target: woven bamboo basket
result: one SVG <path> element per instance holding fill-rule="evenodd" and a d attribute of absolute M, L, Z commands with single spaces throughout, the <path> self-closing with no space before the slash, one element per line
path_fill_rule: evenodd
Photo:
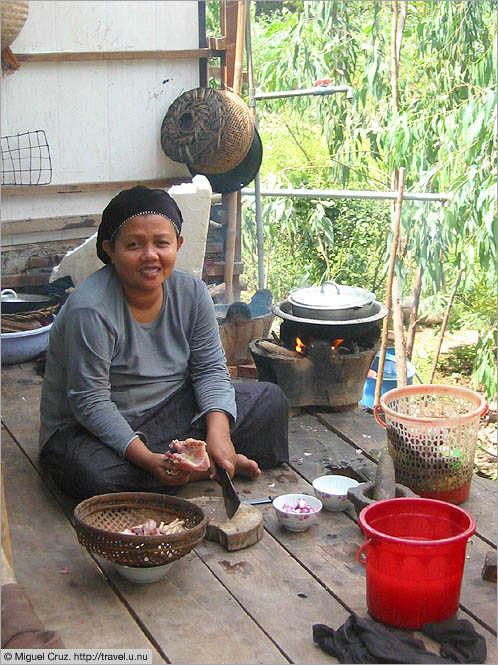
<path fill-rule="evenodd" d="M 207 520 L 202 509 L 191 502 L 174 496 L 143 492 L 126 492 L 97 495 L 79 503 L 74 510 L 75 526 L 79 542 L 90 551 L 117 564 L 133 567 L 152 567 L 170 563 L 188 554 L 204 537 L 207 524 Z M 184 519 L 186 531 L 182 533 L 155 536 L 131 535 L 120 533 L 126 528 L 144 523 L 147 519 L 154 519 L 158 525 L 161 521 L 167 524 L 176 518 Z"/>
<path fill-rule="evenodd" d="M 202 173 L 211 174 L 226 173 L 240 164 L 249 152 L 254 138 L 254 121 L 247 105 L 238 95 L 229 91 L 204 88 L 196 88 L 185 93 L 175 100 L 168 110 L 161 127 L 161 144 L 164 151 L 174 161 L 185 163 Z"/>
<path fill-rule="evenodd" d="M 14 314 L 2 314 L 1 319 L 1 333 L 9 333 L 40 328 L 46 325 L 51 315 L 56 313 L 60 306 L 58 302 L 57 304 L 37 310 Z"/>
<path fill-rule="evenodd" d="M 487 412 L 486 400 L 477 393 L 462 387 L 432 384 L 428 385 L 407 386 L 390 390 L 380 397 L 380 405 L 374 409 L 377 422 L 387 429 L 388 449 L 394 463 L 396 482 L 408 487 L 421 497 L 436 499 L 458 504 L 468 498 L 473 472 L 473 465 L 480 418 Z M 385 412 L 385 424 L 378 416 L 379 409 Z"/>
<path fill-rule="evenodd" d="M 220 92 L 229 106 L 229 114 L 224 126 L 217 144 L 211 144 L 200 154 L 192 165 L 196 170 L 208 174 L 221 174 L 231 170 L 240 164 L 249 152 L 254 136 L 254 122 L 247 105 L 237 94 L 225 90 Z"/>
<path fill-rule="evenodd" d="M 20 32 L 26 21 L 28 14 L 29 4 L 29 0 L 13 1 L 9 1 L 3 0 L 1 6 L 1 47 L 2 51 L 11 45 Z"/>

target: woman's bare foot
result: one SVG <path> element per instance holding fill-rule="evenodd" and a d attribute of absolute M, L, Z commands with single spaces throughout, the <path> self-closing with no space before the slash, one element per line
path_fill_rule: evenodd
<path fill-rule="evenodd" d="M 244 455 L 240 454 L 236 454 L 236 458 L 235 469 L 234 475 L 239 475 L 251 478 L 256 478 L 261 475 L 261 471 L 258 465 L 255 461 L 248 458 Z"/>

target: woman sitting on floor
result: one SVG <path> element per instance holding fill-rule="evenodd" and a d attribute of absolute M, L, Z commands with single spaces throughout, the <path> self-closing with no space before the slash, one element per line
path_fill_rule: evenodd
<path fill-rule="evenodd" d="M 56 317 L 51 330 L 41 401 L 40 460 L 62 490 L 78 499 L 109 492 L 134 491 L 170 492 L 189 481 L 216 476 L 213 461 L 230 473 L 256 478 L 263 468 L 271 468 L 288 460 L 288 401 L 279 387 L 271 383 L 249 382 L 231 385 L 213 304 L 206 286 L 200 279 L 174 268 L 177 252 L 182 247 L 182 215 L 175 201 L 164 191 L 140 186 L 120 192 L 105 208 L 97 238 L 97 254 L 106 265 L 88 277 L 70 296 Z M 189 437 L 205 440 L 211 465 L 208 471 L 181 472 L 165 454 L 173 440 Z"/>

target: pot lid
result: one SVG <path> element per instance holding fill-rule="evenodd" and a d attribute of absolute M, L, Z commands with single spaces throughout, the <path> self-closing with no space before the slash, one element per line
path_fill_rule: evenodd
<path fill-rule="evenodd" d="M 3 289 L 1 292 L 1 301 L 8 303 L 17 303 L 40 302 L 47 302 L 50 300 L 50 296 L 41 295 L 35 294 L 28 294 L 26 293 L 18 294 L 12 289 Z"/>
<path fill-rule="evenodd" d="M 309 287 L 295 290 L 289 296 L 289 301 L 294 304 L 311 308 L 318 309 L 339 310 L 362 307 L 375 301 L 375 295 L 368 291 L 359 287 L 340 285 L 332 281 L 326 281 L 320 286 Z"/>

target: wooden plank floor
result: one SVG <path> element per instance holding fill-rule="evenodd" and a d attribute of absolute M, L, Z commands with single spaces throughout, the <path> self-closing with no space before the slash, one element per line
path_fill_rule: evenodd
<path fill-rule="evenodd" d="M 48 627 L 58 630 L 68 648 L 152 648 L 154 663 L 337 663 L 312 642 L 312 624 L 321 622 L 337 629 L 353 611 L 365 617 L 365 567 L 356 562 L 356 552 L 364 539 L 353 511 L 320 514 L 318 522 L 305 533 L 291 533 L 280 528 L 270 505 L 261 505 L 266 533 L 259 543 L 242 551 L 228 552 L 218 543 L 203 541 L 191 554 L 173 563 L 167 575 L 155 585 L 135 585 L 119 577 L 111 563 L 87 553 L 78 543 L 72 524 L 73 500 L 61 494 L 40 469 L 37 460 L 41 381 L 32 363 L 2 367 L 2 458 L 5 463 L 4 481 L 15 573 L 29 594 L 38 615 Z M 296 491 L 312 492 L 311 479 L 330 471 L 330 466 L 349 466 L 360 479 L 374 479 L 378 457 L 386 445 L 385 433 L 367 411 L 360 408 L 341 413 L 307 410 L 290 419 L 291 464 L 266 472 L 256 481 L 236 479 L 235 484 L 241 498 L 254 498 Z M 487 663 L 496 663 L 496 584 L 482 580 L 480 573 L 486 552 L 496 548 L 496 483 L 474 476 L 470 498 L 462 505 L 477 518 L 477 534 L 469 541 L 458 617 L 469 619 L 488 642 Z M 180 495 L 186 498 L 221 492 L 215 483 L 205 481 L 187 486 Z M 430 650 L 438 652 L 438 644 L 416 632 Z"/>

